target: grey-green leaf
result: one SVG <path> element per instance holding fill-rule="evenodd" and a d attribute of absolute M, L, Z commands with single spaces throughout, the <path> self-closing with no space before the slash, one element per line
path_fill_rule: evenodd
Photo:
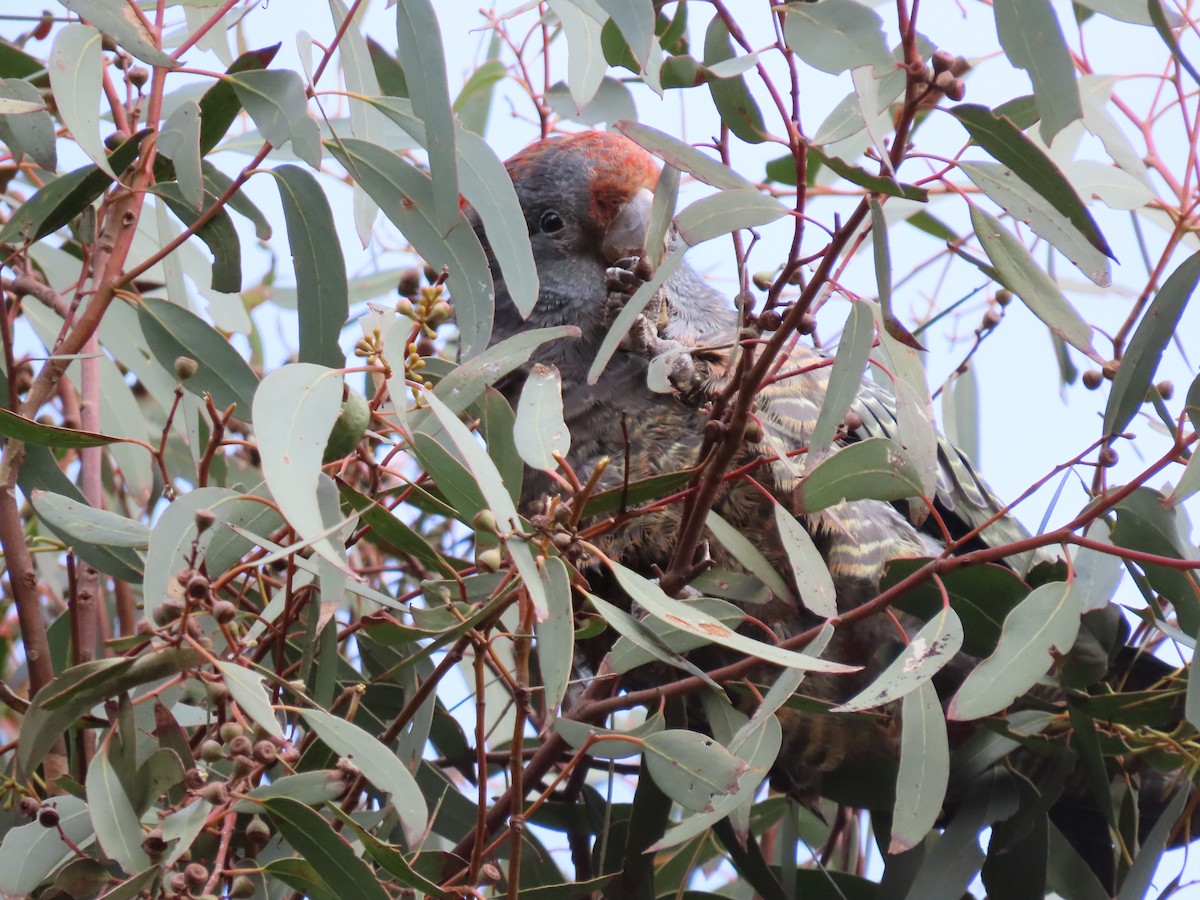
<path fill-rule="evenodd" d="M 128 548 L 147 548 L 151 529 L 141 522 L 106 510 L 97 509 L 64 496 L 46 491 L 34 491 L 30 499 L 38 515 L 61 533 L 82 542 L 104 546 Z"/>
<path fill-rule="evenodd" d="M 284 733 L 269 702 L 263 683 L 263 677 L 249 669 L 230 661 L 217 661 L 216 666 L 224 677 L 225 684 L 234 700 L 247 716 L 274 737 L 283 739 Z"/>
<path fill-rule="evenodd" d="M 139 59 L 155 67 L 176 68 L 179 64 L 157 46 L 144 18 L 127 3 L 112 2 L 108 0 L 62 0 L 63 5 L 93 25 Z"/>
<path fill-rule="evenodd" d="M 463 359 L 468 359 L 484 350 L 490 337 L 494 304 L 494 288 L 486 257 L 478 238 L 466 218 L 459 213 L 457 224 L 447 230 L 439 228 L 432 217 L 434 208 L 433 186 L 428 175 L 386 148 L 347 137 L 330 149 L 355 180 L 359 182 L 425 260 L 436 269 L 445 266 L 450 270 L 449 286 L 453 297 L 456 319 L 460 331 Z"/>
<path fill-rule="evenodd" d="M 1039 127 L 1043 141 L 1048 145 L 1064 127 L 1083 116 L 1073 62 L 1054 11 L 1048 0 L 999 0 L 993 5 L 1000 44 L 1013 65 L 1027 70 L 1033 86 L 1041 122 Z"/>
<path fill-rule="evenodd" d="M 348 316 L 349 300 L 346 268 L 328 199 L 317 180 L 309 171 L 293 165 L 283 165 L 272 170 L 279 189 L 296 278 L 299 325 L 299 361 L 337 368 L 345 365 L 345 356 L 339 344 L 339 336 Z"/>
<path fill-rule="evenodd" d="M 650 126 L 630 120 L 622 120 L 614 123 L 614 128 L 633 140 L 668 164 L 714 187 L 722 189 L 734 189 L 757 190 L 750 181 L 719 161 L 708 156 L 695 147 Z"/>
<path fill-rule="evenodd" d="M 800 670 L 839 673 L 855 671 L 856 667 L 832 662 L 762 642 L 738 633 L 714 617 L 685 602 L 669 597 L 659 586 L 618 563 L 609 560 L 608 564 L 623 589 L 651 615 L 673 626 L 739 652 L 783 666 Z"/>
<path fill-rule="evenodd" d="M 854 0 L 825 0 L 820 3 L 792 3 L 787 6 L 784 22 L 784 33 L 788 47 L 807 63 L 817 69 L 835 75 L 852 68 L 867 65 L 875 66 L 877 77 L 883 77 L 896 65 L 884 37 L 880 15 Z"/>
<path fill-rule="evenodd" d="M 430 211 L 432 220 L 441 232 L 449 232 L 459 220 L 459 192 L 456 167 L 455 128 L 446 75 L 446 65 L 437 18 L 431 0 L 400 0 L 396 5 L 396 21 L 399 58 L 403 60 L 409 93 L 415 113 L 425 125 L 427 137 L 426 143 L 432 183 L 433 207 Z"/>
<path fill-rule="evenodd" d="M 473 475 L 489 507 L 493 510 L 502 530 L 513 530 L 518 535 L 524 533 L 514 502 L 505 487 L 495 465 L 466 426 L 431 392 L 426 391 L 423 395 Z M 506 550 L 515 563 L 539 621 L 544 620 L 549 613 L 543 585 L 529 543 L 517 537 L 506 542 Z"/>
<path fill-rule="evenodd" d="M 867 303 L 854 302 L 845 323 L 818 418 L 808 442 L 808 453 L 806 461 L 816 461 L 832 443 L 838 427 L 844 420 L 850 406 L 859 393 L 875 333 L 873 312 Z"/>
<path fill-rule="evenodd" d="M 871 684 L 852 699 L 835 708 L 836 712 L 862 711 L 905 697 L 924 685 L 954 657 L 962 647 L 964 636 L 962 623 L 952 608 L 947 606 L 915 634 L 901 652 Z"/>
<path fill-rule="evenodd" d="M 1171 274 L 1148 306 L 1131 339 L 1115 375 L 1104 416 L 1104 433 L 1111 435 L 1124 430 L 1145 400 L 1165 349 L 1175 334 L 1175 330 L 1200 278 L 1200 252 L 1189 257 Z"/>
<path fill-rule="evenodd" d="M 146 340 L 159 365 L 168 372 L 174 372 L 174 361 L 180 356 L 186 356 L 198 361 L 198 371 L 183 383 L 186 390 L 198 396 L 208 393 L 220 409 L 236 403 L 239 417 L 251 415 L 252 399 L 259 382 L 249 366 L 233 346 L 210 325 L 192 312 L 169 301 L 151 297 L 143 297 L 138 308 L 138 317 Z"/>
<path fill-rule="evenodd" d="M 969 720 L 983 717 L 1004 709 L 1040 679 L 1053 663 L 1052 649 L 1064 654 L 1072 647 L 1080 626 L 1080 599 L 1067 582 L 1050 582 L 1034 590 L 1006 617 L 1000 640 L 994 653 L 971 672 L 953 698 L 947 711 L 947 717 L 956 720 Z"/>
<path fill-rule="evenodd" d="M 905 695 L 902 706 L 902 726 L 899 770 L 897 776 L 896 793 L 889 853 L 899 854 L 917 845 L 933 827 L 940 814 L 948 782 L 950 763 L 946 724 L 936 690 L 930 682 L 924 682 L 914 692 Z"/>
<path fill-rule="evenodd" d="M 1007 287 L 1011 290 L 1056 334 L 1091 358 L 1100 361 L 1100 357 L 1091 344 L 1091 328 L 1075 309 L 1063 296 L 1048 274 L 1038 265 L 1017 238 L 994 217 L 973 205 L 970 211 L 972 223 L 979 241 Z"/>
<path fill-rule="evenodd" d="M 285 839 L 323 883 L 314 886 L 306 885 L 305 894 L 313 895 L 324 887 L 330 890 L 329 896 L 350 896 L 364 900 L 389 900 L 390 896 L 377 879 L 371 866 L 360 858 L 344 837 L 334 831 L 328 821 L 313 809 L 288 798 L 274 798 L 264 801 L 263 805 Z M 274 863 L 283 863 L 285 859 L 277 859 Z M 414 792 L 419 796 L 414 783 Z"/>
<path fill-rule="evenodd" d="M 720 544 L 744 567 L 767 586 L 778 600 L 790 601 L 793 593 L 781 575 L 771 564 L 749 538 L 714 511 L 710 510 L 706 518 L 706 526 Z"/>
<path fill-rule="evenodd" d="M 410 842 L 416 843 L 423 834 L 427 823 L 428 809 L 412 774 L 391 750 L 360 726 L 321 710 L 305 709 L 301 714 L 323 742 L 338 754 L 346 757 L 379 789 L 389 794 Z"/>
<path fill-rule="evenodd" d="M 116 177 L 109 163 L 99 132 L 99 106 L 102 82 L 101 74 L 104 63 L 101 52 L 101 35 L 95 28 L 81 24 L 69 24 L 59 30 L 52 45 L 48 66 L 50 81 L 59 115 L 69 130 L 80 149 L 89 156 L 96 165 L 111 177 Z"/>
<path fill-rule="evenodd" d="M 158 149 L 172 161 L 176 180 L 184 198 L 196 211 L 202 208 L 204 192 L 200 147 L 200 105 L 192 100 L 187 100 L 179 105 L 168 118 L 159 135 L 157 143 Z"/>
<path fill-rule="evenodd" d="M 844 500 L 874 499 L 881 500 L 898 500 L 922 495 L 921 476 L 903 449 L 893 441 L 882 437 L 866 439 L 842 448 L 820 463 L 804 476 L 795 491 L 795 500 L 798 513 L 810 514 L 834 505 Z"/>
<path fill-rule="evenodd" d="M 830 618 L 837 615 L 836 591 L 832 578 L 822 557 L 807 530 L 783 505 L 776 503 L 774 507 L 775 521 L 780 538 L 787 555 L 802 603 L 809 611 L 823 618 Z"/>
<path fill-rule="evenodd" d="M 139 819 L 109 757 L 110 742 L 103 742 L 89 764 L 85 786 L 93 823 L 99 841 L 106 854 L 117 861 L 128 874 L 142 872 L 151 862 L 142 847 L 143 834 Z"/>
<path fill-rule="evenodd" d="M 663 792 L 686 808 L 698 812 L 711 811 L 713 796 L 730 794 L 737 790 L 740 775 L 749 767 L 745 761 L 735 756 L 710 737 L 687 730 L 671 729 L 651 735 L 644 740 L 645 762 L 650 775 Z"/>
<path fill-rule="evenodd" d="M 696 201 L 679 212 L 676 222 L 680 234 L 690 246 L 727 234 L 735 230 L 768 224 L 788 214 L 788 210 L 778 200 L 757 190 L 731 189 Z"/>
<path fill-rule="evenodd" d="M 1068 179 L 1044 150 L 1027 137 L 1008 117 L 983 106 L 971 104 L 959 104 L 950 111 L 971 135 L 972 140 L 999 162 L 1007 167 L 1069 221 L 1090 244 L 1106 256 L 1113 258 L 1113 254 L 1097 225 Z"/>
<path fill-rule="evenodd" d="M 526 380 L 517 405 L 514 433 L 517 449 L 525 463 L 539 470 L 554 471 L 558 466 L 554 454 L 564 457 L 569 453 L 572 438 L 564 420 L 561 376 L 556 367 L 535 363 Z"/>
<path fill-rule="evenodd" d="M 36 87 L 23 79 L 15 78 L 0 79 L 0 99 L 23 103 L 32 109 L 17 116 L 7 109 L 4 115 L 0 115 L 0 139 L 16 154 L 28 154 L 40 167 L 53 173 L 57 168 L 56 138 L 54 121 L 45 108 L 45 102 Z"/>
<path fill-rule="evenodd" d="M 315 120 L 309 115 L 304 84 L 296 72 L 283 70 L 251 70 L 225 76 L 233 85 L 242 104 L 253 120 L 264 138 L 274 148 L 284 147 L 290 140 L 295 155 L 314 168 L 320 167 L 321 151 L 320 130 Z"/>
<path fill-rule="evenodd" d="M 340 372 L 310 363 L 296 363 L 280 367 L 266 376 L 253 397 L 254 418 L 264 477 L 283 516 L 302 538 L 311 542 L 314 550 L 337 567 L 344 568 L 342 554 L 332 544 L 327 532 L 330 523 L 325 520 L 317 496 L 323 455 L 332 429 L 340 411 L 343 391 L 343 377 Z"/>

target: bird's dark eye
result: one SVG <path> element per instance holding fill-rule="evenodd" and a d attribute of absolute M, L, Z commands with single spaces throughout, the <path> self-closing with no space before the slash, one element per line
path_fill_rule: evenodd
<path fill-rule="evenodd" d="M 561 217 L 555 212 L 551 210 L 547 210 L 541 216 L 539 222 L 539 230 L 546 234 L 554 233 L 560 230 L 564 227 L 564 223 Z"/>

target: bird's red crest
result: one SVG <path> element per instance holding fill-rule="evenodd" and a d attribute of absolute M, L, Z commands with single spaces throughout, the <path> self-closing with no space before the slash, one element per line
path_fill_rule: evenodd
<path fill-rule="evenodd" d="M 587 162 L 592 220 L 603 230 L 626 201 L 643 186 L 653 191 L 658 181 L 659 169 L 651 155 L 633 141 L 619 134 L 595 131 L 541 140 L 520 151 L 505 163 L 513 181 L 534 175 L 534 169 L 552 155 L 563 153 L 578 156 Z"/>

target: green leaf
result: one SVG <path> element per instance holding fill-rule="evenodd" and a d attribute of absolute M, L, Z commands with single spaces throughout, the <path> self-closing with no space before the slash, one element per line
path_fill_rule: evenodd
<path fill-rule="evenodd" d="M 292 888 L 308 900 L 343 900 L 343 893 L 329 885 L 306 860 L 295 857 L 273 859 L 264 867 L 264 871 L 273 878 Z"/>
<path fill-rule="evenodd" d="M 639 742 L 664 730 L 664 721 L 661 714 L 655 714 L 631 729 L 623 731 L 603 728 L 567 718 L 559 718 L 552 727 L 574 750 L 582 750 L 590 738 L 613 738 L 594 741 L 586 752 L 591 758 L 611 760 L 626 758 L 639 754 L 642 750 Z"/>
<path fill-rule="evenodd" d="M 185 389 L 197 396 L 209 393 L 219 409 L 236 403 L 239 416 L 252 416 L 252 399 L 259 382 L 249 366 L 227 340 L 205 321 L 190 311 L 169 301 L 151 297 L 142 297 L 138 310 L 138 318 L 148 345 L 161 367 L 173 373 L 175 360 L 180 356 L 187 356 L 199 362 L 197 372 L 183 383 Z"/>
<path fill-rule="evenodd" d="M 980 242 L 1004 284 L 1024 302 L 1029 309 L 1057 335 L 1093 360 L 1101 361 L 1091 342 L 1091 328 L 1075 309 L 1063 296 L 1048 274 L 1038 265 L 1017 238 L 994 217 L 973 205 L 970 210 L 973 227 Z"/>
<path fill-rule="evenodd" d="M 229 661 L 217 661 L 215 665 L 222 675 L 232 698 L 249 718 L 273 737 L 283 738 L 284 734 L 271 705 L 263 683 L 263 677 L 250 669 Z"/>
<path fill-rule="evenodd" d="M 1196 560 L 1198 555 L 1186 532 L 1187 518 L 1180 510 L 1170 507 L 1159 492 L 1144 488 L 1139 488 L 1116 504 L 1117 522 L 1111 533 L 1111 540 L 1117 546 L 1176 559 Z M 1195 572 L 1145 562 L 1139 564 L 1152 588 L 1174 607 L 1181 628 L 1190 636 L 1200 633 L 1200 586 Z"/>
<path fill-rule="evenodd" d="M 507 69 L 499 59 L 489 58 L 471 74 L 454 100 L 452 109 L 458 116 L 464 129 L 481 136 L 486 133 L 495 88 L 507 75 Z"/>
<path fill-rule="evenodd" d="M 241 244 L 229 213 L 222 207 L 195 232 L 195 236 L 204 242 L 213 254 L 211 289 L 224 293 L 235 293 L 241 290 L 242 277 L 241 266 Z M 152 186 L 149 190 L 162 197 L 171 210 L 189 228 L 199 219 L 202 212 L 212 207 L 218 201 L 216 196 L 205 193 L 203 199 L 203 210 L 198 210 L 190 204 L 178 182 L 166 182 Z"/>
<path fill-rule="evenodd" d="M 433 185 L 426 174 L 385 148 L 348 137 L 329 149 L 371 196 L 426 262 L 435 268 L 447 266 L 450 272 L 449 282 L 462 344 L 462 359 L 468 359 L 485 350 L 490 336 L 494 303 L 494 288 L 487 261 L 477 236 L 467 220 L 460 213 L 457 223 L 448 229 L 441 229 L 431 217 L 434 206 Z"/>
<path fill-rule="evenodd" d="M 419 561 L 426 568 L 434 572 L 445 571 L 450 563 L 430 546 L 428 541 L 394 513 L 374 502 L 348 484 L 339 481 L 338 485 L 343 501 L 360 514 L 360 520 L 371 528 L 368 539 L 390 552 L 410 555 Z"/>
<path fill-rule="evenodd" d="M 345 365 L 345 356 L 337 341 L 348 316 L 349 303 L 345 262 L 340 246 L 331 237 L 337 234 L 328 199 L 314 176 L 302 168 L 292 165 L 283 165 L 270 170 L 276 179 L 280 194 L 297 283 L 297 305 L 299 316 L 299 360 L 335 368 Z"/>
<path fill-rule="evenodd" d="M 321 142 L 320 130 L 316 122 L 308 113 L 305 86 L 296 72 L 283 70 L 260 70 L 248 69 L 232 73 L 224 76 L 232 83 L 239 99 L 266 141 L 276 150 L 291 142 L 293 153 L 314 168 L 320 168 Z"/>
<path fill-rule="evenodd" d="M 403 69 L 396 58 L 389 53 L 376 41 L 372 37 L 367 37 L 367 44 L 368 50 L 377 80 L 384 95 L 401 98 L 409 98 L 409 91 Z"/>
<path fill-rule="evenodd" d="M 927 681 L 903 698 L 901 718 L 902 726 L 899 768 L 890 842 L 887 853 L 894 854 L 905 852 L 920 843 L 933 827 L 940 814 L 948 782 L 950 763 L 946 724 L 936 689 Z"/>
<path fill-rule="evenodd" d="M 399 849 L 380 840 L 356 822 L 348 815 L 335 807 L 334 811 L 345 825 L 352 829 L 369 856 L 385 870 L 393 875 L 403 883 L 430 897 L 441 897 L 445 895 L 437 884 L 424 877 L 404 858 Z M 522 895 L 527 896 L 529 891 L 522 888 Z"/>
<path fill-rule="evenodd" d="M 522 388 L 516 411 L 517 418 L 514 432 L 517 449 L 525 463 L 533 468 L 545 471 L 555 471 L 558 467 L 554 454 L 565 458 L 570 451 L 571 437 L 563 416 L 562 380 L 557 368 L 538 363 L 533 366 Z"/>
<path fill-rule="evenodd" d="M 858 667 L 843 665 L 762 642 L 738 633 L 714 617 L 682 601 L 669 597 L 659 586 L 616 562 L 606 560 L 624 591 L 651 615 L 672 626 L 734 650 L 775 664 L 804 671 L 839 673 L 856 671 Z"/>
<path fill-rule="evenodd" d="M 203 828 L 212 809 L 212 804 L 200 797 L 187 805 L 172 812 L 163 819 L 161 824 L 163 839 L 168 845 L 174 841 L 174 845 L 162 860 L 163 866 L 171 866 L 185 853 L 191 850 L 193 842 Z"/>
<path fill-rule="evenodd" d="M 1050 582 L 1036 589 L 1006 617 L 1003 631 L 995 652 L 970 673 L 951 701 L 947 711 L 947 718 L 963 721 L 987 716 L 1004 709 L 1036 683 L 1047 672 L 1054 660 L 1052 650 L 1065 654 L 1071 649 L 1080 628 L 1079 598 L 1067 582 Z"/>
<path fill-rule="evenodd" d="M 107 2 L 103 0 L 62 0 L 63 5 L 87 21 L 139 59 L 154 67 L 176 68 L 179 64 L 157 46 L 153 35 L 147 26 L 144 17 L 127 4 Z"/>
<path fill-rule="evenodd" d="M 765 225 L 787 215 L 789 211 L 778 200 L 757 190 L 731 189 L 695 201 L 679 212 L 675 222 L 680 234 L 689 247 L 740 229 Z"/>
<path fill-rule="evenodd" d="M 456 162 L 457 157 L 454 119 L 450 103 L 445 60 L 438 22 L 431 0 L 399 0 L 396 5 L 396 22 L 399 57 L 405 60 L 407 86 L 415 113 L 425 126 L 433 202 L 429 214 L 432 222 L 440 232 L 449 232 L 459 221 L 459 192 Z"/>
<path fill-rule="evenodd" d="M 346 757 L 379 789 L 389 794 L 405 831 L 406 838 L 414 847 L 420 842 L 427 824 L 428 812 L 422 795 L 412 774 L 389 748 L 361 727 L 322 710 L 307 709 L 300 711 L 305 720 L 322 741 L 338 755 Z"/>
<path fill-rule="evenodd" d="M 86 165 L 51 181 L 20 206 L 0 231 L 0 242 L 35 242 L 61 228 L 98 198 L 114 180 L 108 173 L 94 165 Z M 110 167 L 117 171 L 123 171 L 137 159 L 141 140 L 150 131 L 142 130 L 121 144 L 109 157 Z"/>
<path fill-rule="evenodd" d="M 313 806 L 332 801 L 345 791 L 345 773 L 337 769 L 318 769 L 281 777 L 252 789 L 232 806 L 232 811 L 239 813 L 251 813 L 259 811 L 258 801 L 280 797 L 284 797 Z"/>
<path fill-rule="evenodd" d="M 1099 252 L 1110 258 L 1115 258 L 1104 237 L 1084 204 L 1066 177 L 1044 150 L 1024 135 L 1011 120 L 985 107 L 972 104 L 958 104 L 950 111 L 967 130 L 973 141 L 1010 170 L 1023 182 L 1044 199 L 1059 213 Z"/>
<path fill-rule="evenodd" d="M 160 152 L 171 159 L 175 178 L 179 185 L 182 196 L 194 210 L 199 210 L 203 208 L 204 191 L 200 147 L 200 105 L 193 101 L 184 101 L 169 117 L 158 138 L 157 146 Z"/>
<path fill-rule="evenodd" d="M 0 77 L 24 79 L 46 70 L 43 63 L 6 39 L 0 39 Z"/>
<path fill-rule="evenodd" d="M 655 10 L 650 0 L 596 0 L 596 4 L 611 16 L 614 25 L 618 28 L 634 57 L 644 70 L 649 62 L 655 42 Z"/>
<path fill-rule="evenodd" d="M 711 811 L 713 796 L 732 794 L 738 787 L 740 775 L 750 767 L 745 761 L 735 756 L 711 738 L 691 731 L 674 729 L 652 734 L 644 740 L 644 759 L 649 775 L 666 794 L 685 808 L 698 812 Z"/>
<path fill-rule="evenodd" d="M 780 504 L 776 503 L 774 507 L 774 517 L 780 540 L 786 552 L 802 604 L 812 613 L 822 618 L 830 618 L 837 615 L 836 589 L 824 560 L 808 532 L 794 516 Z"/>
<path fill-rule="evenodd" d="M 963 626 L 952 607 L 944 607 L 940 613 L 924 625 L 911 639 L 901 652 L 871 684 L 850 700 L 833 708 L 834 713 L 862 711 L 907 697 L 930 681 L 932 677 L 949 663 L 963 646 Z"/>
<path fill-rule="evenodd" d="M 811 143 L 807 146 L 811 165 L 815 162 L 819 162 L 848 181 L 865 189 L 869 192 L 902 198 L 925 203 L 928 199 L 928 191 L 922 188 L 898 182 L 895 178 L 885 175 L 873 174 L 861 167 L 853 165 L 837 157 L 826 153 L 817 145 Z"/>
<path fill-rule="evenodd" d="M 17 78 L 5 78 L 0 80 L 0 100 L 7 107 L 15 103 L 25 104 L 28 111 L 18 115 L 14 114 L 15 110 L 7 109 L 0 117 L 0 139 L 16 154 L 28 154 L 40 166 L 48 172 L 54 172 L 57 168 L 56 138 L 54 121 L 46 109 L 45 101 L 38 89 L 28 82 Z"/>
<path fill-rule="evenodd" d="M 880 437 L 863 440 L 840 449 L 805 474 L 795 489 L 796 512 L 809 515 L 845 500 L 875 499 L 880 500 L 898 500 L 922 495 L 921 478 L 915 466 L 901 447 L 892 440 Z"/>
<path fill-rule="evenodd" d="M 1047 240 L 1099 287 L 1111 286 L 1111 272 L 1107 257 L 1100 251 L 1063 215 L 1049 204 L 1043 196 L 1019 178 L 1008 167 L 994 163 L 963 163 L 958 166 L 982 191 L 1000 206 L 1016 221 L 1025 222 L 1037 234 Z"/>
<path fill-rule="evenodd" d="M 379 882 L 370 866 L 360 858 L 344 837 L 334 831 L 329 822 L 308 806 L 286 798 L 275 798 L 264 801 L 263 805 L 285 839 L 326 885 L 332 887 L 334 896 L 351 896 L 365 900 L 389 900 L 389 895 Z"/>
<path fill-rule="evenodd" d="M 1192 794 L 1189 781 L 1184 780 L 1176 790 L 1170 802 L 1162 811 L 1150 832 L 1141 843 L 1141 847 L 1121 885 L 1117 900 L 1137 900 L 1151 895 L 1153 878 L 1160 868 L 1162 856 Z"/>
<path fill-rule="evenodd" d="M 0 435 L 27 443 L 57 449 L 73 449 L 102 446 L 124 441 L 125 439 L 109 435 L 40 423 L 26 418 L 6 409 L 0 409 Z"/>
<path fill-rule="evenodd" d="M 112 547 L 131 548 L 147 548 L 151 530 L 142 522 L 104 510 L 97 509 L 64 496 L 44 491 L 34 491 L 30 499 L 37 514 L 57 531 L 83 543 Z"/>
<path fill-rule="evenodd" d="M 224 79 L 216 82 L 200 98 L 200 134 L 199 143 L 201 155 L 206 156 L 224 137 L 242 109 L 242 104 L 232 82 Z M 265 69 L 274 58 L 281 44 L 276 44 L 268 47 L 249 51 L 240 55 L 227 69 L 226 74 L 231 75 L 243 72 Z"/>
<path fill-rule="evenodd" d="M 1000 636 L 1006 615 L 1028 595 L 1029 587 L 1007 566 L 989 564 L 958 569 L 944 573 L 940 577 L 952 607 L 963 623 L 964 639 L 963 650 L 972 656 L 985 657 L 993 652 Z M 931 580 L 909 589 L 897 603 L 896 607 L 925 621 L 934 618 L 942 608 L 943 599 L 938 585 Z M 889 588 L 929 562 L 923 559 L 898 559 L 889 563 L 880 589 Z"/>
<path fill-rule="evenodd" d="M 730 743 L 730 751 L 737 754 L 746 766 L 739 778 L 738 787 L 732 792 L 715 796 L 711 812 L 689 816 L 673 827 L 649 849 L 655 851 L 678 845 L 707 831 L 751 800 L 779 754 L 782 741 L 782 729 L 779 718 L 769 714 L 759 722 L 756 717 L 736 734 Z"/>
<path fill-rule="evenodd" d="M 1177 326 L 1200 278 L 1200 253 L 1196 253 L 1183 262 L 1167 279 L 1146 309 L 1126 349 L 1116 373 L 1104 414 L 1104 434 L 1111 435 L 1123 432 L 1145 400 L 1166 347 L 1174 338 Z"/>
<path fill-rule="evenodd" d="M 58 31 L 51 49 L 48 65 L 51 86 L 59 116 L 71 133 L 76 144 L 103 171 L 111 178 L 116 178 L 116 171 L 111 166 L 99 133 L 99 110 L 104 62 L 101 51 L 101 35 L 95 28 L 81 24 L 68 24 Z"/>
<path fill-rule="evenodd" d="M 852 0 L 825 0 L 821 3 L 792 3 L 785 6 L 784 34 L 789 49 L 814 68 L 835 75 L 852 68 L 867 65 L 874 66 L 878 77 L 886 75 L 894 65 L 894 59 L 888 48 L 882 29 L 882 20 L 876 12 Z"/>
<path fill-rule="evenodd" d="M 748 143 L 762 143 L 768 136 L 762 114 L 747 86 L 743 76 L 739 75 L 725 79 L 709 79 L 708 84 L 715 105 L 723 123 L 739 138 Z M 720 16 L 714 16 L 706 32 L 704 50 L 704 64 L 710 67 L 735 57 L 736 53 L 726 25 Z"/>
<path fill-rule="evenodd" d="M 997 30 L 1001 46 L 1013 66 L 1026 69 L 1032 82 L 1041 120 L 1040 131 L 1043 141 L 1048 145 L 1061 130 L 1083 116 L 1072 59 L 1054 10 L 1046 0 L 1006 0 L 994 6 Z"/>
<path fill-rule="evenodd" d="M 310 363 L 296 363 L 279 367 L 264 378 L 254 396 L 253 404 L 256 432 L 264 477 L 283 516 L 302 538 L 310 542 L 317 553 L 343 571 L 346 566 L 342 551 L 332 545 L 328 530 L 333 523 L 325 519 L 317 494 L 323 457 L 333 426 L 340 412 L 343 390 L 342 372 Z"/>
<path fill-rule="evenodd" d="M 151 861 L 142 848 L 143 834 L 139 819 L 109 758 L 110 742 L 103 742 L 90 762 L 85 785 L 93 822 L 98 840 L 107 855 L 116 860 L 127 873 L 136 874 L 148 867 Z"/>

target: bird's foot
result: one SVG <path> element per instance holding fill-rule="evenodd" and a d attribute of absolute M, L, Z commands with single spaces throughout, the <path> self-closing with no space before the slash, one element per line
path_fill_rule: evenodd
<path fill-rule="evenodd" d="M 620 344 L 621 350 L 652 361 L 648 381 L 652 390 L 661 393 L 676 391 L 687 394 L 693 391 L 700 379 L 690 349 L 681 342 L 664 336 L 666 304 L 665 295 L 660 291 L 636 318 Z M 629 299 L 652 275 L 644 257 L 626 257 L 618 261 L 606 271 L 607 296 L 601 318 L 606 327 L 611 327 L 625 307 Z"/>

